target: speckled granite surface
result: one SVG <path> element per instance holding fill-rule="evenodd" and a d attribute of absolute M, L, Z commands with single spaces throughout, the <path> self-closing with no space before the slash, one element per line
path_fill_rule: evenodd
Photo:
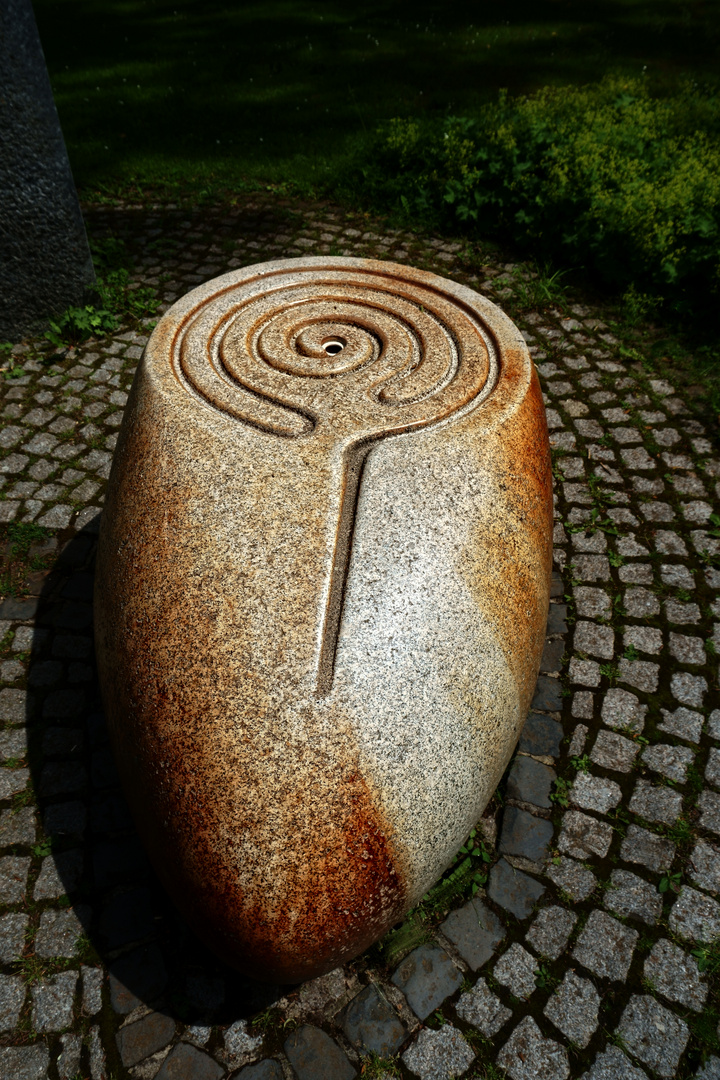
<path fill-rule="evenodd" d="M 552 544 L 550 453 L 539 387 L 523 338 L 499 309 L 466 287 L 389 262 L 325 258 L 273 261 L 220 277 L 189 293 L 164 316 L 147 345 L 121 428 L 101 526 L 95 594 L 96 648 L 110 734 L 126 792 L 156 869 L 193 927 L 220 955 L 255 977 L 286 983 L 321 975 L 359 954 L 403 918 L 446 869 L 493 794 L 517 741 L 533 693 L 544 640 Z"/>

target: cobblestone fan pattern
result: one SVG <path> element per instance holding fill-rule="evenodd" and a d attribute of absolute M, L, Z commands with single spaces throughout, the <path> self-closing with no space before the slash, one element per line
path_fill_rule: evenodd
<path fill-rule="evenodd" d="M 30 554 L 53 565 L 29 574 L 27 596 L 0 605 L 0 751 L 0 1080 L 149 1079 L 332 1080 L 383 1073 L 377 1059 L 393 1059 L 393 1075 L 425 1080 L 508 1075 L 514 1080 L 642 1080 L 646 1077 L 719 1078 L 717 965 L 720 930 L 720 712 L 717 651 L 720 647 L 720 540 L 715 513 L 720 495 L 720 456 L 674 386 L 621 357 L 617 341 L 591 309 L 578 305 L 569 312 L 545 310 L 520 322 L 544 385 L 556 476 L 555 576 L 541 676 L 514 761 L 481 826 L 494 858 L 485 888 L 450 912 L 431 938 L 388 967 L 378 950 L 301 988 L 255 985 L 227 969 L 188 933 L 146 863 L 117 783 L 98 695 L 92 640 L 93 559 L 104 491 L 124 404 L 146 337 L 129 329 L 53 359 L 38 341 L 14 348 L 26 374 L 1 384 L 0 520 L 38 524 L 51 532 Z M 165 307 L 194 286 L 230 269 L 266 259 L 312 253 L 387 257 L 453 276 L 501 301 L 527 271 L 487 262 L 480 277 L 469 272 L 459 244 L 385 231 L 329 208 L 249 201 L 233 210 L 121 207 L 90 213 L 91 231 L 124 236 L 137 258 L 136 281 L 157 287 Z"/>

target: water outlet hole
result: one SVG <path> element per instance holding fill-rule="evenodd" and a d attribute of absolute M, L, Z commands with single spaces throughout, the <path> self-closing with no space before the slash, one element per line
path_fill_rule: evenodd
<path fill-rule="evenodd" d="M 345 347 L 345 343 L 337 339 L 333 339 L 323 343 L 323 348 L 327 355 L 333 356 L 339 353 Z"/>

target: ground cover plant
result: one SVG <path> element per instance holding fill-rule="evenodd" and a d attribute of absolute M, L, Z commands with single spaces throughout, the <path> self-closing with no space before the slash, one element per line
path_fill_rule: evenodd
<path fill-rule="evenodd" d="M 611 77 L 583 87 L 545 88 L 532 95 L 511 100 L 502 91 L 498 101 L 485 107 L 474 117 L 451 117 L 435 123 L 413 119 L 393 119 L 377 134 L 374 153 L 366 156 L 360 172 L 369 203 L 402 206 L 407 216 L 445 227 L 508 239 L 525 249 L 593 272 L 606 283 L 628 291 L 628 302 L 644 313 L 663 304 L 681 313 L 716 310 L 720 291 L 720 95 L 685 84 L 670 96 L 652 97 L 645 79 Z"/>
<path fill-rule="evenodd" d="M 452 6 L 357 3 L 350 9 L 334 0 L 306 7 L 282 0 L 263 5 L 200 4 L 197 0 L 101 3 L 97 0 L 37 0 L 36 12 L 76 180 L 85 200 L 130 199 L 232 200 L 240 191 L 258 187 L 318 196 L 393 214 L 407 224 L 508 243 L 546 267 L 543 282 L 566 274 L 611 288 L 623 299 L 625 321 L 673 319 L 699 353 L 696 369 L 713 373 L 719 364 L 712 329 L 720 288 L 720 109 L 716 65 L 720 26 L 720 0 L 692 4 L 679 0 L 651 6 L 644 0 L 597 0 L 592 4 L 515 0 L 498 12 L 480 4 Z M 114 313 L 132 298 L 117 267 L 103 277 L 105 292 L 92 311 L 68 312 L 51 332 L 67 343 L 111 328 Z"/>

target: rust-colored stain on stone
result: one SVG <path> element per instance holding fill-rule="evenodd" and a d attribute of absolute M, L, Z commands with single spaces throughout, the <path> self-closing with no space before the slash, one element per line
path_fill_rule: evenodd
<path fill-rule="evenodd" d="M 137 374 L 116 451 L 100 537 L 96 598 L 100 676 L 118 763 L 135 817 L 158 873 L 193 926 L 224 959 L 259 978 L 293 982 L 322 973 L 362 951 L 402 916 L 444 870 L 491 795 L 514 747 L 538 672 L 548 600 L 552 514 L 548 442 L 542 400 L 524 341 L 499 309 L 465 287 L 406 267 L 360 260 L 318 258 L 261 264 L 209 282 L 177 303 L 158 324 Z"/>

